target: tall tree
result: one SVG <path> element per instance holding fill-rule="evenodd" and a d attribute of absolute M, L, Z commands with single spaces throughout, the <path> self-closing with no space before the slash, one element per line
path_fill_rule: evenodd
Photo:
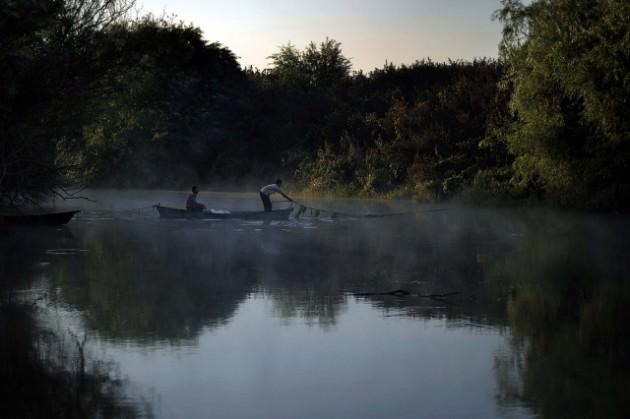
<path fill-rule="evenodd" d="M 343 55 L 340 42 L 327 38 L 318 45 L 312 42 L 302 52 L 290 43 L 280 47 L 280 51 L 270 56 L 272 63 L 271 75 L 290 84 L 302 85 L 303 87 L 324 89 L 333 88 L 348 78 L 352 66 L 350 60 Z"/>
<path fill-rule="evenodd" d="M 119 23 L 102 32 L 98 40 L 94 43 L 96 67 L 101 75 L 91 86 L 93 112 L 85 123 L 79 150 L 84 158 L 84 176 L 94 177 L 98 185 L 171 186 L 205 181 L 212 162 L 212 147 L 226 138 L 225 114 L 229 112 L 234 90 L 242 78 L 239 64 L 231 51 L 217 43 L 209 43 L 204 40 L 200 28 L 149 16 L 138 20 Z M 110 167 L 116 167 L 117 176 L 112 176 Z"/>
<path fill-rule="evenodd" d="M 515 120 L 509 124 L 507 140 L 511 152 L 515 155 L 513 185 L 527 194 L 538 192 L 567 205 L 586 204 L 593 207 L 630 206 L 630 107 L 630 2 L 619 0 L 539 0 L 526 5 L 517 0 L 505 0 L 496 15 L 504 24 L 501 54 L 507 65 L 507 77 L 514 89 L 510 105 Z"/>
<path fill-rule="evenodd" d="M 133 4 L 133 0 L 32 0 L 27 2 L 3 1 L 0 10 L 0 32 L 2 39 L 0 46 L 0 145 L 0 205 L 11 205 L 28 202 L 37 203 L 47 196 L 56 195 L 67 196 L 64 186 L 71 182 L 77 167 L 75 158 L 60 148 L 60 140 L 75 134 L 77 130 L 72 130 L 71 113 L 63 112 L 71 107 L 62 106 L 71 95 L 66 94 L 69 89 L 75 89 L 82 81 L 79 76 L 80 60 L 76 60 L 78 51 L 89 50 L 90 36 L 125 15 Z"/>

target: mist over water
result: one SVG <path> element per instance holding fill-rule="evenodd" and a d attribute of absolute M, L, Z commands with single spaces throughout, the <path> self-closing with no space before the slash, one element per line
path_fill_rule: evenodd
<path fill-rule="evenodd" d="M 311 205 L 358 214 L 415 211 L 411 216 L 376 219 L 304 219 L 266 222 L 230 220 L 160 220 L 150 206 L 157 203 L 181 208 L 188 193 L 162 191 L 92 192 L 98 203 L 74 202 L 58 206 L 80 206 L 83 211 L 66 228 L 8 229 L 0 237 L 4 295 L 36 305 L 34 322 L 56 334 L 84 339 L 83 356 L 108 367 L 121 386 L 111 398 L 140 416 L 172 418 L 215 417 L 321 418 L 325 417 L 362 418 L 625 417 L 630 411 L 627 308 L 630 298 L 626 277 L 630 263 L 628 218 L 529 210 L 426 207 L 409 202 L 388 203 L 356 200 L 311 201 Z M 199 199 L 213 209 L 260 210 L 261 204 L 254 194 L 202 194 Z M 387 294 L 402 289 L 405 295 Z"/>

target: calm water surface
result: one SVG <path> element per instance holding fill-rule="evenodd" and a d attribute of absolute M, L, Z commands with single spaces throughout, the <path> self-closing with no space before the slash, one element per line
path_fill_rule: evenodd
<path fill-rule="evenodd" d="M 630 413 L 630 376 L 627 273 L 630 263 L 628 218 L 525 210 L 454 208 L 442 211 L 435 207 L 348 200 L 317 202 L 316 206 L 357 213 L 413 210 L 410 217 L 374 219 L 305 219 L 274 222 L 160 220 L 150 207 L 154 202 L 181 207 L 185 193 L 136 191 L 123 193 L 95 193 L 97 204 L 81 203 L 84 211 L 65 228 L 29 228 L 4 230 L 0 239 L 4 298 L 34 305 L 32 328 L 46 332 L 31 338 L 44 374 L 68 372 L 64 384 L 88 403 L 74 408 L 91 415 L 172 418 L 432 418 L 627 417 Z M 202 200 L 216 208 L 257 209 L 260 204 L 254 195 L 202 194 Z M 402 296 L 382 294 L 401 289 L 410 293 Z"/>

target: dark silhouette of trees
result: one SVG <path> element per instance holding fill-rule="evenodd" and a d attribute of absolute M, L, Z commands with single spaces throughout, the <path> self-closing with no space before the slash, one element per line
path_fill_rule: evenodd
<path fill-rule="evenodd" d="M 77 176 L 79 167 L 77 155 L 63 148 L 63 140 L 78 135 L 81 130 L 76 116 L 85 94 L 76 96 L 72 94 L 86 87 L 80 73 L 82 53 L 88 49 L 91 37 L 125 15 L 133 4 L 133 0 L 36 0 L 27 2 L 4 2 L 0 10 L 0 32 L 2 39 L 0 46 L 0 142 L 0 204 L 36 203 L 50 195 L 69 195 L 64 187 L 81 181 Z"/>
<path fill-rule="evenodd" d="M 232 100 L 234 87 L 243 77 L 235 57 L 231 51 L 217 43 L 209 44 L 203 40 L 200 30 L 192 26 L 147 16 L 139 21 L 118 23 L 102 33 L 94 45 L 94 60 L 97 64 L 96 72 L 101 75 L 91 83 L 93 111 L 84 125 L 84 134 L 80 145 L 84 158 L 85 177 L 94 179 L 98 184 L 122 186 L 137 184 L 152 186 L 186 184 L 190 178 L 206 178 L 210 166 L 211 148 L 227 136 L 225 124 L 221 124 Z M 109 169 L 113 166 L 119 169 L 114 177 Z"/>
<path fill-rule="evenodd" d="M 630 156 L 628 116 L 628 4 L 615 0 L 603 2 L 575 0 L 535 1 L 526 6 L 515 0 L 506 0 L 495 16 L 505 24 L 500 58 L 437 63 L 426 60 L 399 66 L 389 63 L 368 73 L 353 72 L 339 42 L 328 38 L 300 49 L 289 43 L 270 56 L 271 69 L 241 69 L 233 53 L 226 47 L 206 41 L 196 26 L 150 16 L 131 20 L 126 14 L 133 2 L 121 0 L 38 0 L 30 2 L 10 2 L 0 13 L 3 42 L 0 46 L 0 127 L 4 135 L 0 144 L 0 203 L 38 202 L 51 194 L 67 195 L 66 185 L 180 187 L 195 183 L 241 184 L 284 175 L 299 188 L 316 192 L 390 196 L 412 196 L 426 200 L 462 198 L 490 202 L 520 201 L 600 208 L 628 208 L 630 195 L 627 162 Z"/>

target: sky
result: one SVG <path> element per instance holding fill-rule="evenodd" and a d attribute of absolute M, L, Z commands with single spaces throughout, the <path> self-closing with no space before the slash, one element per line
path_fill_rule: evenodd
<path fill-rule="evenodd" d="M 491 15 L 500 5 L 499 0 L 332 0 L 315 1 L 295 0 L 234 0 L 224 1 L 202 0 L 136 0 L 141 13 L 176 15 L 177 19 L 200 27 L 209 42 L 218 42 L 234 51 L 242 67 L 251 66 L 263 69 L 270 66 L 269 56 L 278 51 L 279 46 L 291 43 L 302 50 L 311 40 L 317 43 L 329 38 L 341 42 L 344 55 L 352 60 L 353 70 L 369 71 L 383 66 L 386 61 L 396 64 L 409 64 L 424 58 L 440 61 L 459 59 L 469 60 L 482 57 L 496 57 L 501 31 L 500 23 L 491 20 Z"/>

